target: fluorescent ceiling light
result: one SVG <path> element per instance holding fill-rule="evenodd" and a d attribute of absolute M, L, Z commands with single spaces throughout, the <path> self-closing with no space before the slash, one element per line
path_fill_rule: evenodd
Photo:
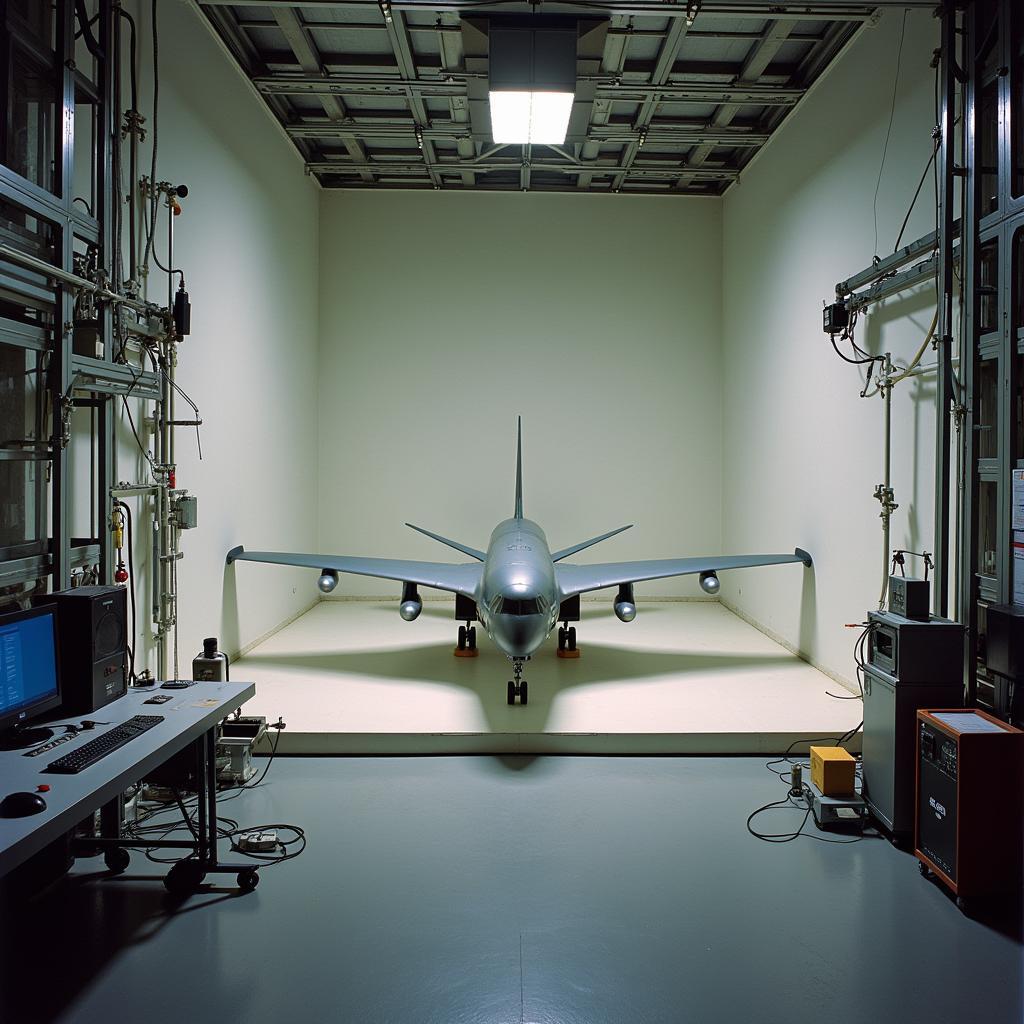
<path fill-rule="evenodd" d="M 574 96 L 574 92 L 548 91 L 520 91 L 498 90 L 489 93 L 492 128 L 492 136 L 496 144 L 562 144 L 565 140 Z"/>

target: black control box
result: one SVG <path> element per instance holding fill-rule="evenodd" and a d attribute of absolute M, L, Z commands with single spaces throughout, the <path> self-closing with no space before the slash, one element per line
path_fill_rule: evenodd
<path fill-rule="evenodd" d="M 929 620 L 930 594 L 930 584 L 925 580 L 893 575 L 889 577 L 888 593 L 889 597 L 889 612 L 914 620 L 925 621 Z"/>
<path fill-rule="evenodd" d="M 836 335 L 849 326 L 849 312 L 845 304 L 841 302 L 836 302 L 825 306 L 823 310 L 823 329 L 826 334 Z"/>

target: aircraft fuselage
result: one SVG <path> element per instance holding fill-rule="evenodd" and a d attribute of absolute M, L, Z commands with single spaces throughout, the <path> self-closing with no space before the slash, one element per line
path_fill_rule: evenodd
<path fill-rule="evenodd" d="M 499 649 L 512 658 L 527 658 L 542 646 L 556 623 L 561 599 L 552 558 L 544 532 L 538 524 L 528 519 L 511 518 L 502 522 L 493 530 L 487 549 L 477 599 L 478 616 L 488 635 Z"/>

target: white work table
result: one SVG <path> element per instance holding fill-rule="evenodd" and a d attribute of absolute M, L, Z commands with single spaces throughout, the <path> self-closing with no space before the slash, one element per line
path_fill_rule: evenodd
<path fill-rule="evenodd" d="M 205 818 L 215 806 L 214 727 L 256 693 L 252 682 L 199 682 L 183 690 L 163 690 L 158 686 L 131 689 L 126 696 L 87 716 L 63 717 L 36 724 L 78 723 L 86 717 L 103 723 L 38 756 L 28 757 L 23 750 L 0 751 L 0 799 L 14 792 L 36 792 L 41 784 L 50 788 L 41 795 L 46 802 L 46 810 L 22 818 L 0 818 L 0 877 L 73 828 L 92 812 L 111 801 L 166 760 L 205 735 L 207 739 L 201 754 L 206 769 L 200 776 L 200 800 Z M 162 715 L 164 720 L 77 774 L 58 774 L 45 771 L 49 763 L 75 750 L 135 715 Z M 216 868 L 215 844 L 197 852 L 207 868 Z M 155 694 L 170 694 L 171 700 L 159 705 L 143 703 Z M 63 734 L 63 730 L 55 728 L 54 739 Z M 108 837 L 108 843 L 116 843 L 116 837 Z"/>

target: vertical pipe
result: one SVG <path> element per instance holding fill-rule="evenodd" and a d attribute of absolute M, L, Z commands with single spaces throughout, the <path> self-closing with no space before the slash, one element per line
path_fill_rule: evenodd
<path fill-rule="evenodd" d="M 879 611 L 884 608 L 887 593 L 890 563 L 890 523 L 893 510 L 891 480 L 891 432 L 892 366 L 890 353 L 886 353 L 883 369 L 885 411 L 884 416 L 884 478 L 882 500 L 883 550 L 882 579 L 879 603 Z"/>
<path fill-rule="evenodd" d="M 953 266 L 955 141 L 954 130 L 955 98 L 956 12 L 953 0 L 944 0 L 942 14 L 941 45 L 941 72 L 942 78 L 939 206 L 940 212 L 939 237 L 939 272 L 940 286 L 936 404 L 935 494 L 934 501 L 935 531 L 934 547 L 935 567 L 933 601 L 935 614 L 947 616 L 949 581 L 949 505 L 952 384 Z"/>
<path fill-rule="evenodd" d="M 138 126 L 136 121 L 132 119 L 130 135 L 130 161 L 129 186 L 127 200 L 129 211 L 129 278 L 133 286 L 138 283 L 137 238 L 137 229 L 136 210 L 138 199 Z"/>

